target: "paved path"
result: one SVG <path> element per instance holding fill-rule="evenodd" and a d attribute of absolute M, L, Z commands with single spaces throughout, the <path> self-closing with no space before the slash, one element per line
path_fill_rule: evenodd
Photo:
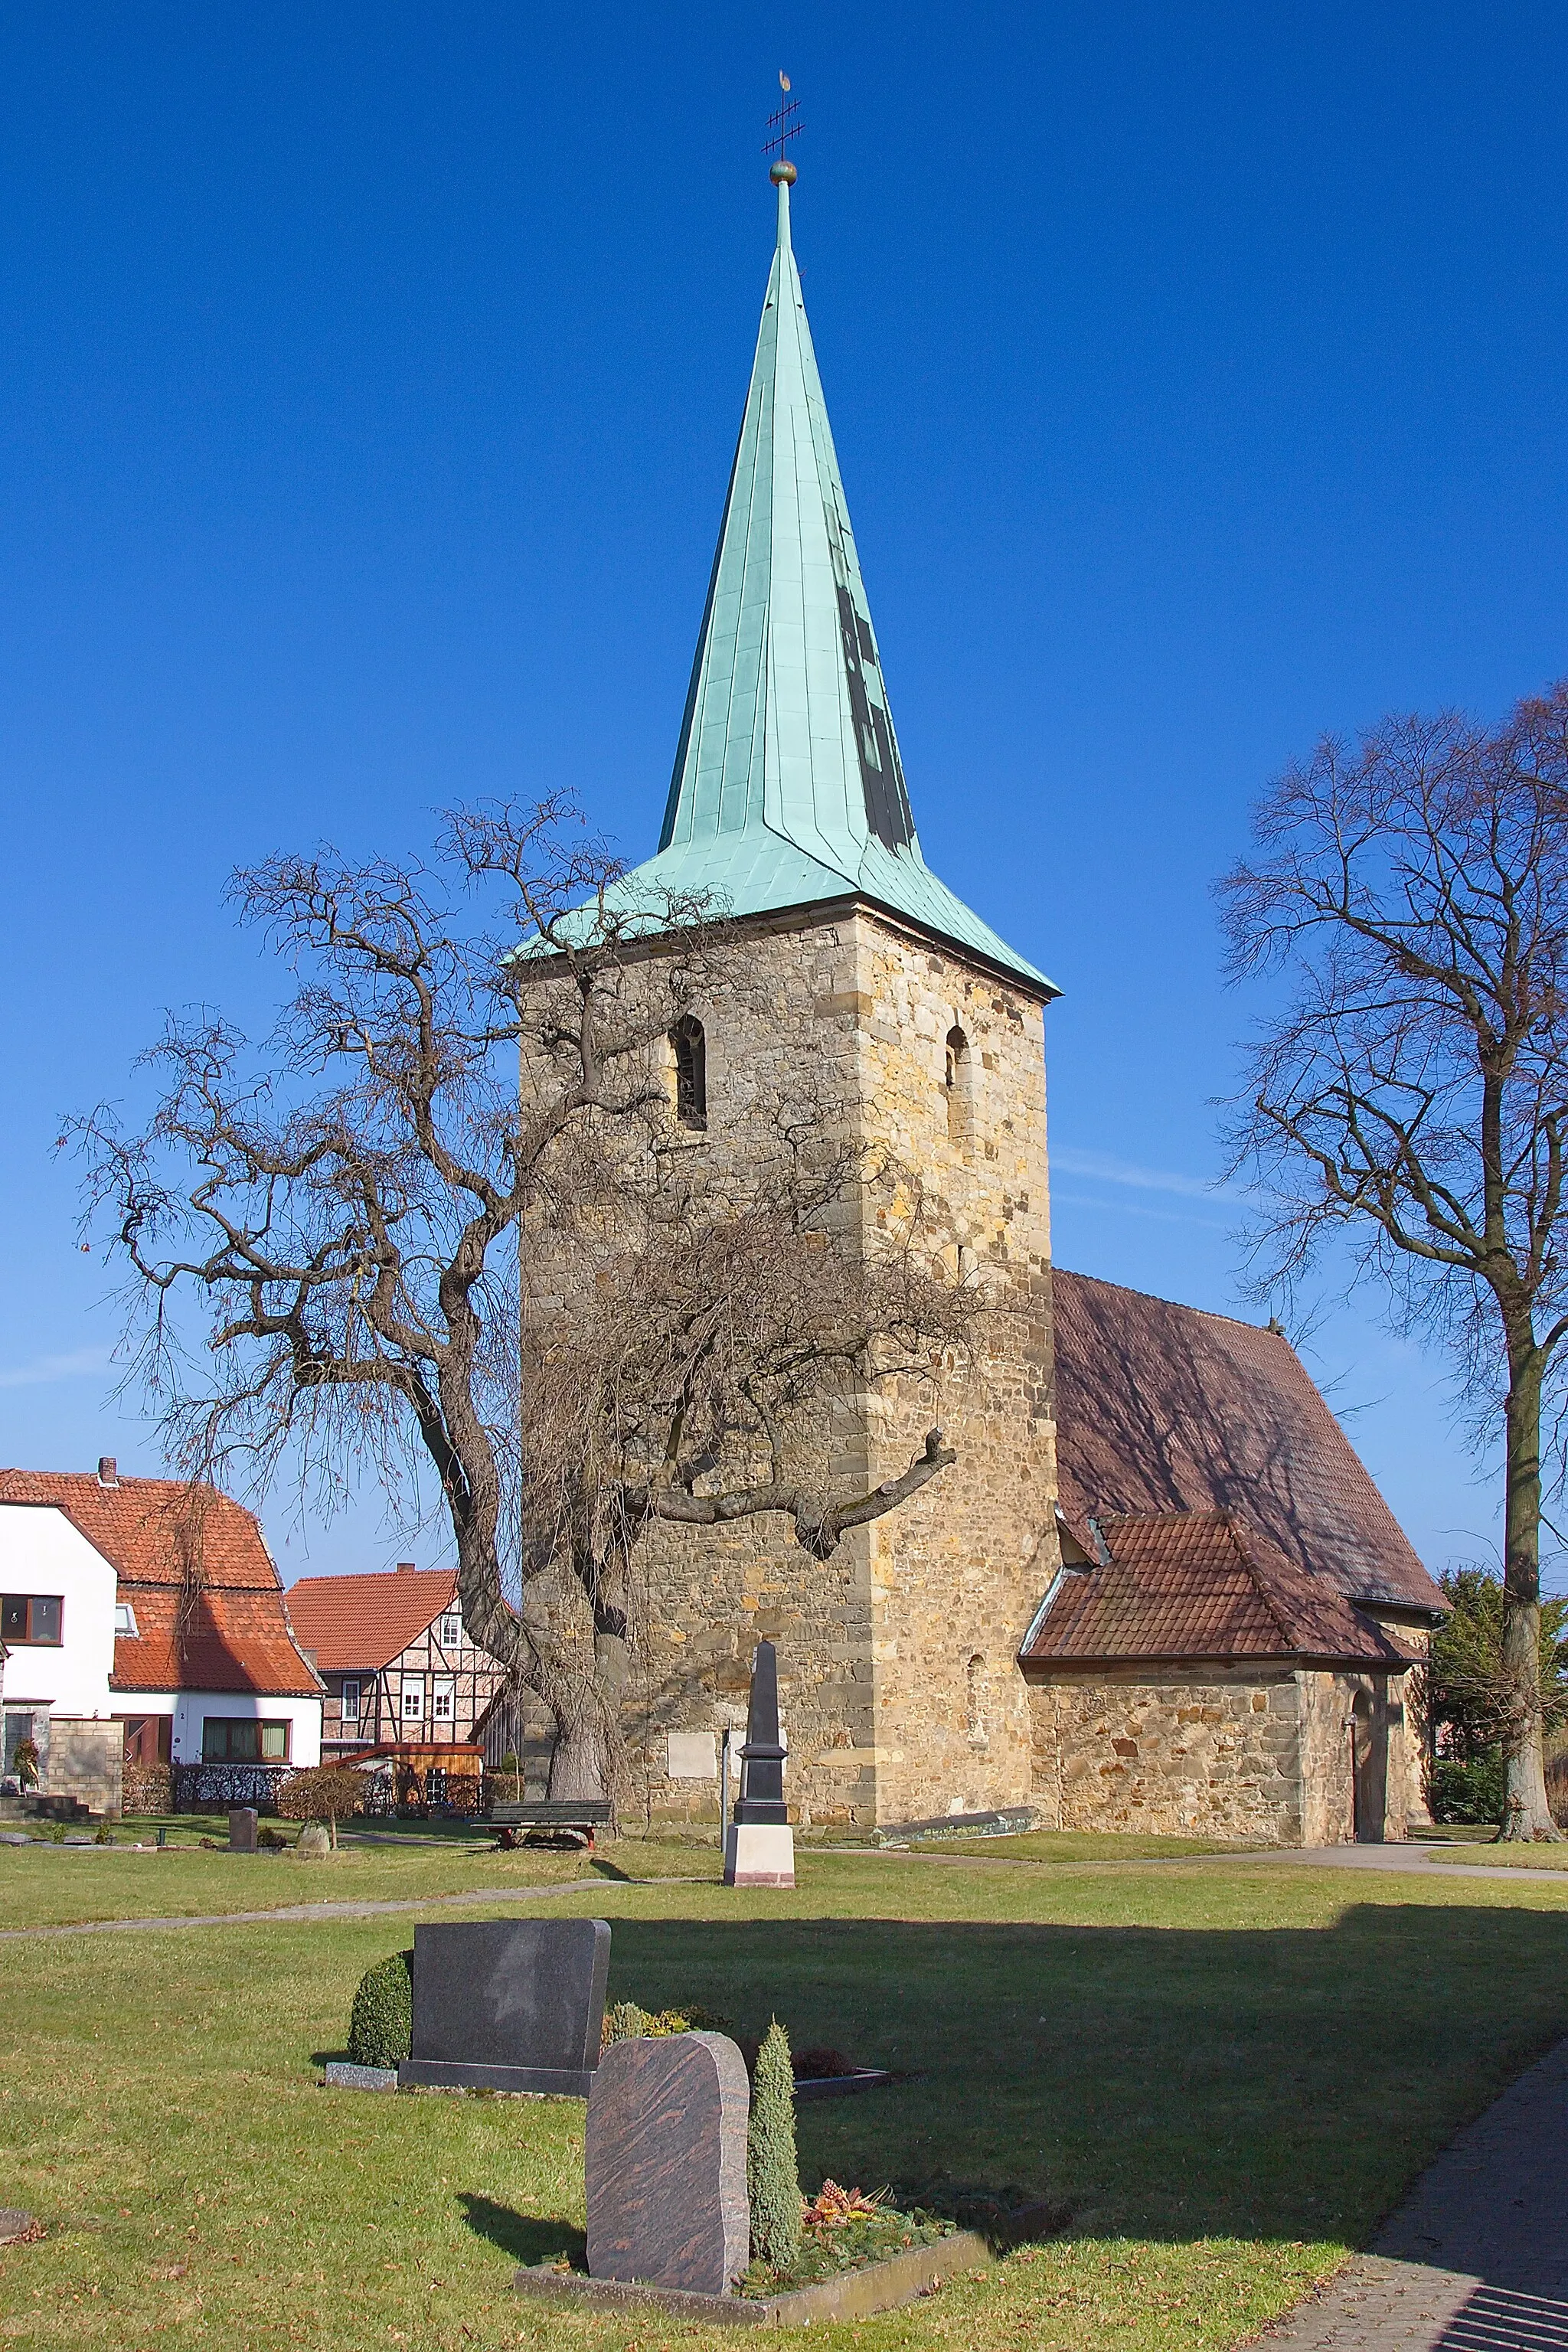
<path fill-rule="evenodd" d="M 659 1885 L 700 1883 L 684 1880 L 610 1880 L 596 1876 L 538 1887 L 509 1885 L 471 1889 L 460 1893 L 399 1900 L 322 1902 L 216 1915 L 174 1916 L 90 1921 L 0 1931 L 0 1941 L 99 1934 L 224 1927 L 255 1923 L 309 1922 L 421 1912 L 447 1906 L 468 1906 L 484 1902 L 546 1899 L 589 1888 L 602 1890 L 620 1885 Z"/>
<path fill-rule="evenodd" d="M 1079 1860 L 1071 1856 L 1030 1856 L 960 1854 L 942 1851 L 939 1843 L 925 1846 L 839 1847 L 816 1849 L 855 1858 L 921 1859 L 968 1866 L 1036 1868 L 1056 1864 L 1069 1867 L 1128 1872 L 1148 1868 L 1172 1869 L 1245 1862 L 1422 1875 L 1426 1879 L 1479 1877 L 1552 1884 L 1568 1883 L 1568 1858 L 1563 1870 L 1518 1864 L 1452 1863 L 1442 1859 L 1435 1848 L 1414 1842 L 1376 1845 L 1344 1845 L 1321 1848 L 1254 1847 L 1224 1853 Z"/>
<path fill-rule="evenodd" d="M 1568 2126 L 1568 2045 L 1566 2040 L 1527 2073 L 1439 2157 L 1383 2230 L 1370 2254 L 1353 2259 L 1323 2291 L 1259 2338 L 1259 2352 L 1563 2352 L 1568 2346 L 1568 2219 L 1561 2192 L 1561 2158 Z"/>

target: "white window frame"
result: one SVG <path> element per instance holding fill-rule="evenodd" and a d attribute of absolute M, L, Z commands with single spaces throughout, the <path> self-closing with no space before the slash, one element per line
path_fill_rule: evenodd
<path fill-rule="evenodd" d="M 462 1639 L 462 1621 L 459 1612 L 446 1612 L 437 1620 L 437 1644 L 444 1650 L 459 1648 Z"/>
<path fill-rule="evenodd" d="M 129 1601 L 117 1601 L 115 1604 L 115 1633 L 117 1637 L 140 1638 L 133 1606 Z"/>
<path fill-rule="evenodd" d="M 424 1705 L 425 1697 L 424 1677 L 404 1677 L 401 1685 L 399 1717 L 400 1723 L 423 1723 L 425 1719 Z"/>
<path fill-rule="evenodd" d="M 353 1722 L 357 1727 L 361 1718 L 363 1704 L 362 1688 L 362 1677 L 344 1677 L 340 1695 L 340 1717 L 343 1723 Z M 351 1710 L 348 1702 L 351 1692 L 353 1697 L 353 1705 Z"/>
<path fill-rule="evenodd" d="M 434 1676 L 432 1685 L 431 1722 L 455 1723 L 456 1712 L 456 1678 L 450 1675 Z"/>

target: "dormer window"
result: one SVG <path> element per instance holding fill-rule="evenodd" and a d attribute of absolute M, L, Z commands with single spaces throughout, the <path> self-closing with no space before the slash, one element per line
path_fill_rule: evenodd
<path fill-rule="evenodd" d="M 684 1015 L 668 1034 L 675 1065 L 676 1115 L 680 1124 L 695 1130 L 705 1130 L 707 1124 L 706 1046 L 703 1024 L 692 1015 Z"/>
<path fill-rule="evenodd" d="M 133 1606 L 128 1601 L 116 1601 L 114 1629 L 117 1637 L 139 1638 Z"/>

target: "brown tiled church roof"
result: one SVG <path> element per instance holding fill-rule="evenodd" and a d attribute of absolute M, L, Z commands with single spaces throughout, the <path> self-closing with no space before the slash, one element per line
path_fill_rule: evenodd
<path fill-rule="evenodd" d="M 457 1591 L 456 1570 L 425 1570 L 401 1566 L 396 1570 L 300 1579 L 289 1591 L 289 1608 L 298 1634 L 324 1671 L 367 1672 L 385 1667 L 425 1632 L 438 1613 L 454 1606 Z"/>
<path fill-rule="evenodd" d="M 1060 1579 L 1024 1654 L 1035 1664 L 1146 1658 L 1318 1658 L 1373 1665 L 1408 1657 L 1410 1651 L 1371 1613 L 1442 1611 L 1443 1601 L 1330 1410 L 1282 1335 L 1064 1272 L 1054 1276 L 1059 1503 L 1066 1528 L 1092 1565 Z"/>
<path fill-rule="evenodd" d="M 118 1598 L 132 1604 L 137 1634 L 116 1636 L 111 1688 L 127 1691 L 257 1692 L 268 1696 L 319 1696 L 321 1685 L 293 1637 L 279 1575 L 252 1514 L 216 1488 L 132 1476 L 105 1483 L 97 1475 L 0 1469 L 0 1503 L 58 1508 L 116 1570 Z"/>

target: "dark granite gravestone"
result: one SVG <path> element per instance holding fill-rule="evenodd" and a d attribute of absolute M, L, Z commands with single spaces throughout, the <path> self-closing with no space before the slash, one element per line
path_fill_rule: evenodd
<path fill-rule="evenodd" d="M 230 1808 L 228 1814 L 228 1839 L 230 1851 L 254 1853 L 258 1850 L 258 1814 L 257 1809 L 250 1807 Z"/>
<path fill-rule="evenodd" d="M 615 2042 L 605 2052 L 589 2094 L 585 2149 L 588 2270 L 592 2277 L 716 2294 L 728 2293 L 750 2258 L 746 2170 L 749 2087 L 744 2062 L 737 2046 L 723 2035 L 704 2032 Z"/>
<path fill-rule="evenodd" d="M 599 2060 L 610 1942 L 607 1922 L 579 1920 L 504 1920 L 416 1927 L 414 1942 L 412 2055 L 399 2067 L 399 2085 L 432 2084 L 586 2097 Z"/>

